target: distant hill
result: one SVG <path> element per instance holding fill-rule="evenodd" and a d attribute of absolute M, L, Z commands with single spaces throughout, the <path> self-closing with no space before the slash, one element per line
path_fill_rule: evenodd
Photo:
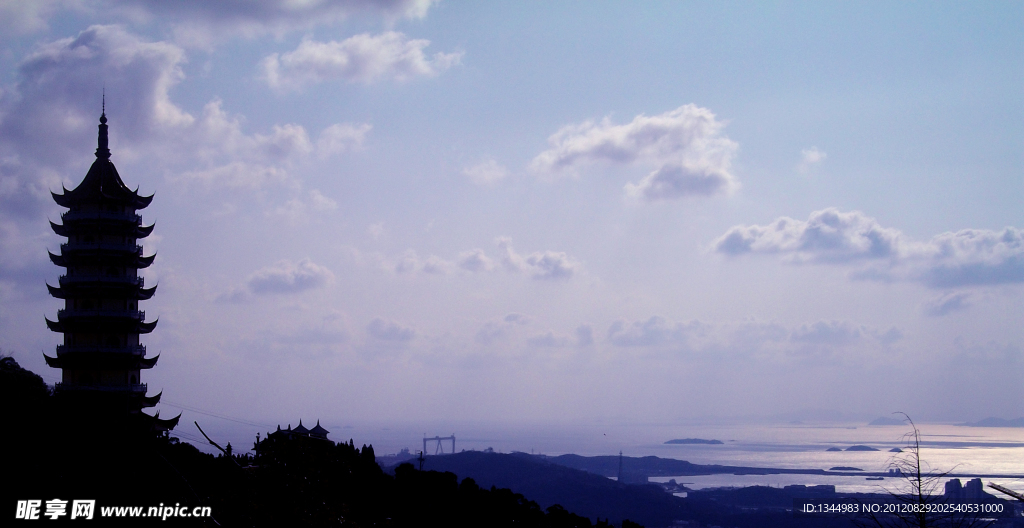
<path fill-rule="evenodd" d="M 423 470 L 447 471 L 454 473 L 460 478 L 470 477 L 484 489 L 494 486 L 522 494 L 535 501 L 543 508 L 558 504 L 570 511 L 592 519 L 610 519 L 615 525 L 626 519 L 649 526 L 668 526 L 673 520 L 687 518 L 691 515 L 684 500 L 667 493 L 655 485 L 626 485 L 599 475 L 551 463 L 541 457 L 520 453 L 508 454 L 467 451 L 450 455 L 430 456 L 425 459 Z"/>
<path fill-rule="evenodd" d="M 724 443 L 719 440 L 711 439 L 713 440 L 694 438 L 688 438 L 686 439 L 676 439 L 670 440 L 665 442 L 665 444 L 697 444 L 716 445 L 720 445 Z"/>
<path fill-rule="evenodd" d="M 977 422 L 959 424 L 963 426 L 976 427 L 1024 427 L 1024 417 L 1019 418 L 1012 420 L 1007 420 L 999 418 L 989 417 Z"/>
<path fill-rule="evenodd" d="M 846 449 L 846 451 L 879 451 L 879 449 L 864 445 L 855 445 Z"/>

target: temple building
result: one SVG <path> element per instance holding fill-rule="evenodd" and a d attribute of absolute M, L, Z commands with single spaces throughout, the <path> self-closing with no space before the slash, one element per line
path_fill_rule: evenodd
<path fill-rule="evenodd" d="M 318 419 L 315 428 L 309 429 L 302 425 L 301 418 L 298 426 L 293 430 L 289 424 L 287 429 L 282 429 L 278 424 L 276 432 L 268 433 L 267 438 L 275 438 L 288 440 L 301 437 L 306 437 L 323 440 L 329 440 L 328 435 L 330 432 L 321 426 Z"/>
<path fill-rule="evenodd" d="M 143 256 L 138 240 L 151 235 L 154 225 L 144 226 L 137 211 L 151 204 L 153 196 L 141 196 L 124 184 L 110 158 L 105 109 L 100 118 L 96 159 L 81 183 L 73 190 L 63 189 L 63 194 L 51 193 L 57 204 L 70 210 L 61 214 L 62 224 L 50 223 L 55 233 L 68 239 L 60 248 L 60 255 L 50 254 L 51 262 L 66 269 L 55 287 L 47 284 L 50 294 L 66 303 L 58 312 L 56 321 L 45 319 L 49 329 L 63 334 L 63 344 L 56 347 L 56 358 L 44 355 L 48 366 L 62 369 L 62 381 L 55 384 L 55 395 L 97 416 L 141 424 L 145 429 L 167 431 L 176 425 L 180 416 L 166 420 L 143 413 L 141 409 L 156 406 L 161 395 L 147 396 L 147 387 L 141 378 L 141 371 L 155 367 L 159 356 L 146 358 L 146 347 L 140 343 L 140 335 L 152 332 L 158 321 L 145 322 L 145 312 L 139 310 L 139 302 L 153 297 L 156 287 L 146 288 L 138 271 L 151 265 L 156 255 Z"/>

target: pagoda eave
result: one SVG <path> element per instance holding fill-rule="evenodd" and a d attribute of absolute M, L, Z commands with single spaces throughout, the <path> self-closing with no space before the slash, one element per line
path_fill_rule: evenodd
<path fill-rule="evenodd" d="M 159 359 L 159 355 L 149 358 L 143 358 L 138 356 L 121 353 L 111 353 L 107 352 L 91 353 L 87 352 L 73 353 L 60 354 L 55 358 L 44 355 L 47 365 L 56 368 L 85 369 L 112 369 L 145 370 L 153 368 Z"/>
<path fill-rule="evenodd" d="M 158 404 L 162 396 L 162 391 L 154 396 L 146 396 L 141 399 L 143 407 L 152 407 Z"/>
<path fill-rule="evenodd" d="M 61 322 L 57 322 L 49 320 L 49 319 L 44 317 L 46 322 L 47 328 L 54 332 L 62 333 L 66 332 L 64 326 Z"/>
<path fill-rule="evenodd" d="M 69 232 L 66 225 L 58 224 L 54 223 L 53 221 L 49 221 L 52 230 L 59 236 L 66 237 L 70 236 Z"/>
<path fill-rule="evenodd" d="M 63 194 L 57 194 L 51 191 L 51 195 L 55 202 L 59 205 L 63 207 L 69 208 L 74 205 L 74 201 L 69 194 L 69 190 L 62 185 Z"/>

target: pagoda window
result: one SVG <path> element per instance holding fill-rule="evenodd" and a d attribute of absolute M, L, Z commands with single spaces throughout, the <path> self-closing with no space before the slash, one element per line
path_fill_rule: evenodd
<path fill-rule="evenodd" d="M 89 243 L 90 243 L 94 242 L 94 237 L 91 235 L 86 235 L 84 238 L 84 242 Z"/>
<path fill-rule="evenodd" d="M 137 379 L 135 375 L 133 374 L 131 377 L 131 384 L 133 385 L 137 384 Z"/>

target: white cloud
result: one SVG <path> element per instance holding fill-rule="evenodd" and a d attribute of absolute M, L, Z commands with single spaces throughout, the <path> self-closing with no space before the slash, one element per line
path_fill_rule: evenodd
<path fill-rule="evenodd" d="M 1007 227 L 1000 231 L 972 229 L 943 233 L 934 237 L 919 250 L 918 262 L 912 261 L 908 263 L 912 268 L 909 273 L 933 287 L 954 287 L 964 285 L 976 285 L 1018 283 L 1024 282 L 1024 229 Z"/>
<path fill-rule="evenodd" d="M 254 296 L 271 295 L 294 294 L 309 290 L 323 288 L 333 283 L 335 278 L 333 273 L 327 268 L 319 265 L 308 259 L 304 259 L 296 263 L 288 260 L 283 260 L 273 265 L 262 268 L 249 275 L 243 285 L 235 288 L 217 297 L 218 302 L 236 303 L 250 301 Z"/>
<path fill-rule="evenodd" d="M 582 265 L 563 252 L 545 251 L 522 255 L 516 252 L 511 244 L 511 238 L 501 237 L 495 240 L 500 252 L 501 268 L 510 273 L 523 274 L 537 280 L 567 280 L 582 269 Z M 399 274 L 421 272 L 436 274 L 449 274 L 459 270 L 469 273 L 484 273 L 496 271 L 500 266 L 481 249 L 477 248 L 459 253 L 457 259 L 453 262 L 434 255 L 424 259 L 413 249 L 408 249 L 396 259 L 382 259 L 382 268 Z"/>
<path fill-rule="evenodd" d="M 49 198 L 47 190 L 52 187 L 59 189 L 62 175 L 81 165 L 86 165 L 95 146 L 101 89 L 106 82 L 108 98 L 118 101 L 116 109 L 111 104 L 111 125 L 118 127 L 111 132 L 112 147 L 116 149 L 121 145 L 120 138 L 150 137 L 157 129 L 187 125 L 193 119 L 170 102 L 168 90 L 182 78 L 180 66 L 185 60 L 184 51 L 170 43 L 147 42 L 117 26 L 92 26 L 75 37 L 42 44 L 20 62 L 16 85 L 0 101 L 0 158 L 4 171 L 3 191 L 0 200 L 14 202 L 27 201 L 37 207 Z"/>
<path fill-rule="evenodd" d="M 875 220 L 858 211 L 844 213 L 834 208 L 830 208 L 812 213 L 807 221 L 800 221 L 785 217 L 780 218 L 768 225 L 736 226 L 730 229 L 713 244 L 716 251 L 726 254 L 735 255 L 747 253 L 774 253 L 783 254 L 798 262 L 846 262 L 869 259 L 890 258 L 897 256 L 903 243 L 901 233 L 896 230 L 881 227 Z"/>
<path fill-rule="evenodd" d="M 717 252 L 732 256 L 756 253 L 783 255 L 790 262 L 853 264 L 861 266 L 852 273 L 853 278 L 873 280 L 903 280 L 916 281 L 938 288 L 1024 282 L 1024 230 L 1008 226 L 1001 231 L 970 229 L 939 234 L 926 242 L 910 241 L 898 230 L 880 226 L 877 221 L 857 211 L 843 212 L 831 208 L 812 213 L 806 222 L 783 217 L 767 225 L 734 226 L 714 242 L 713 247 Z"/>
<path fill-rule="evenodd" d="M 461 62 L 462 53 L 437 53 L 428 58 L 423 51 L 430 43 L 427 39 L 409 39 L 402 33 L 390 31 L 377 35 L 363 34 L 352 36 L 342 41 L 320 42 L 304 39 L 295 50 L 284 54 L 271 54 L 262 61 L 263 74 L 267 82 L 272 88 L 280 90 L 294 90 L 308 84 L 332 80 L 340 80 L 367 84 L 384 79 L 404 81 L 417 77 L 434 76 Z"/>
<path fill-rule="evenodd" d="M 488 185 L 492 185 L 505 178 L 509 175 L 509 171 L 492 159 L 473 166 L 465 168 L 462 172 L 469 180 L 475 184 L 484 186 Z"/>
<path fill-rule="evenodd" d="M 55 13 L 62 9 L 76 9 L 80 2 L 73 0 L 0 0 L 0 33 L 7 34 L 26 34 L 45 29 L 48 25 L 48 19 Z"/>
<path fill-rule="evenodd" d="M 377 14 L 390 21 L 400 18 L 422 19 L 436 0 L 300 0 L 223 1 L 213 2 L 190 0 L 170 2 L 160 0 L 81 0 L 81 3 L 109 12 L 120 13 L 131 19 L 139 21 L 152 21 L 169 25 L 177 42 L 190 47 L 209 47 L 228 38 L 237 36 L 252 38 L 270 34 L 281 37 L 289 32 L 336 24 L 355 14 L 364 13 Z"/>
<path fill-rule="evenodd" d="M 973 304 L 973 295 L 969 292 L 957 291 L 947 293 L 930 300 L 923 304 L 922 309 L 923 313 L 929 316 L 936 317 L 944 316 L 954 312 L 966 310 Z"/>
<path fill-rule="evenodd" d="M 434 255 L 432 255 L 425 259 L 421 258 L 416 251 L 412 249 L 408 249 L 397 259 L 393 262 L 385 262 L 384 267 L 399 274 L 422 272 L 430 274 L 442 275 L 446 275 L 456 271 L 456 264 Z"/>
<path fill-rule="evenodd" d="M 486 255 L 482 249 L 473 249 L 459 254 L 457 261 L 459 268 L 472 272 L 486 272 L 494 270 L 495 266 L 493 261 Z"/>
<path fill-rule="evenodd" d="M 846 345 L 856 343 L 863 338 L 862 329 L 845 321 L 819 321 L 811 324 L 803 324 L 792 332 L 790 339 L 795 342 L 813 344 Z"/>
<path fill-rule="evenodd" d="M 258 190 L 271 183 L 280 184 L 292 183 L 289 168 L 308 159 L 315 153 L 320 159 L 360 148 L 366 133 L 373 127 L 368 124 L 337 123 L 326 128 L 320 133 L 316 143 L 312 142 L 304 127 L 296 124 L 274 125 L 270 134 L 247 134 L 243 131 L 241 118 L 229 116 L 218 99 L 205 105 L 202 116 L 190 126 L 176 131 L 176 135 L 165 140 L 179 143 L 184 152 L 192 152 L 191 160 L 187 155 L 185 160 L 205 167 L 182 172 L 175 180 L 185 182 L 198 181 L 209 187 L 250 187 Z M 168 157 L 168 164 L 181 163 L 181 158 L 175 159 Z"/>
<path fill-rule="evenodd" d="M 418 255 L 413 249 L 407 249 L 397 260 L 391 267 L 397 273 L 409 273 L 417 271 L 421 268 L 421 263 Z"/>
<path fill-rule="evenodd" d="M 414 338 L 416 333 L 414 329 L 403 326 L 395 322 L 386 320 L 379 318 L 375 318 L 367 325 L 367 333 L 372 337 L 378 340 L 394 342 L 406 342 L 410 341 Z"/>
<path fill-rule="evenodd" d="M 501 253 L 501 261 L 506 270 L 513 272 L 520 272 L 525 273 L 535 279 L 548 280 L 563 280 L 568 279 L 581 269 L 580 264 L 563 252 L 548 251 L 532 253 L 528 255 L 521 255 L 515 252 L 509 237 L 499 237 L 496 241 Z"/>
<path fill-rule="evenodd" d="M 318 137 L 317 144 L 318 155 L 322 158 L 341 153 L 347 152 L 361 148 L 366 135 L 372 127 L 369 123 L 356 125 L 348 123 L 338 123 L 325 128 Z"/>
<path fill-rule="evenodd" d="M 611 325 L 607 333 L 608 341 L 617 346 L 654 346 L 672 343 L 682 343 L 686 341 L 687 334 L 704 330 L 706 325 L 698 321 L 692 321 L 688 323 L 673 323 L 665 318 L 658 316 L 653 316 L 645 321 L 637 321 L 627 325 L 624 321 L 617 321 Z"/>
<path fill-rule="evenodd" d="M 432 255 L 423 262 L 422 271 L 426 273 L 442 275 L 446 275 L 453 272 L 456 268 L 455 264 L 451 262 L 434 255 Z"/>
<path fill-rule="evenodd" d="M 527 340 L 527 344 L 536 347 L 553 348 L 566 346 L 571 342 L 565 337 L 561 336 L 557 336 L 551 331 L 547 331 L 547 332 L 529 337 Z"/>
<path fill-rule="evenodd" d="M 708 165 L 694 166 L 666 164 L 658 168 L 636 184 L 628 183 L 625 188 L 628 196 L 649 200 L 672 199 L 687 196 L 708 196 L 731 191 L 735 186 L 735 181 L 729 174 L 716 169 Z"/>
<path fill-rule="evenodd" d="M 301 185 L 290 176 L 288 167 L 309 158 L 314 153 L 323 157 L 359 147 L 370 125 L 339 123 L 326 128 L 314 145 L 304 127 L 296 124 L 274 125 L 268 133 L 245 133 L 241 116 L 229 116 L 218 99 L 209 102 L 197 118 L 171 102 L 170 90 L 185 77 L 180 67 L 187 61 L 183 48 L 169 42 L 149 42 L 119 26 L 92 26 L 75 37 L 42 44 L 20 62 L 16 86 L 0 100 L 0 199 L 6 211 L 36 212 L 49 201 L 48 189 L 59 188 L 65 174 L 84 173 L 95 147 L 100 94 L 105 84 L 112 151 L 115 163 L 145 159 L 165 169 L 174 182 L 199 182 L 205 186 L 261 189 L 268 185 L 283 185 L 301 193 Z"/>
<path fill-rule="evenodd" d="M 690 104 L 656 116 L 638 115 L 629 124 L 615 125 L 607 118 L 598 123 L 591 121 L 564 127 L 549 138 L 550 148 L 533 159 L 529 168 L 540 173 L 563 173 L 597 162 L 654 166 L 654 170 L 637 183 L 627 184 L 626 191 L 629 195 L 650 201 L 700 195 L 727 194 L 739 186 L 731 171 L 731 163 L 738 146 L 721 133 L 723 126 L 710 110 Z"/>
<path fill-rule="evenodd" d="M 310 219 L 314 213 L 321 213 L 337 209 L 337 202 L 314 189 L 309 191 L 306 196 L 293 198 L 275 209 L 272 214 L 285 218 L 291 223 L 294 224 Z"/>
<path fill-rule="evenodd" d="M 644 321 L 616 321 L 608 328 L 607 339 L 613 346 L 670 350 L 695 354 L 727 355 L 748 357 L 755 356 L 771 360 L 783 359 L 788 357 L 817 358 L 827 357 L 852 347 L 887 347 L 902 339 L 902 331 L 896 328 L 884 330 L 854 324 L 848 321 L 817 321 L 788 328 L 773 322 L 746 321 L 735 323 L 706 323 L 698 320 L 675 322 L 661 316 L 654 316 Z"/>
<path fill-rule="evenodd" d="M 827 158 L 827 154 L 816 147 L 811 147 L 811 148 L 801 150 L 801 160 L 797 167 L 800 172 L 806 174 L 810 172 Z"/>
<path fill-rule="evenodd" d="M 312 289 L 323 288 L 334 281 L 334 274 L 325 267 L 316 264 L 307 258 L 296 263 L 286 260 L 281 261 L 274 265 L 259 270 L 250 275 L 246 282 L 249 290 L 255 295 L 270 294 L 290 294 Z"/>
<path fill-rule="evenodd" d="M 516 327 L 526 327 L 530 322 L 529 317 L 518 313 L 509 313 L 500 320 L 494 320 L 484 323 L 475 334 L 474 339 L 478 344 L 489 345 L 508 339 L 509 335 L 516 331 Z"/>
<path fill-rule="evenodd" d="M 505 315 L 503 319 L 504 322 L 509 323 L 520 325 L 524 325 L 529 324 L 530 320 L 528 316 L 518 313 L 510 313 Z"/>

